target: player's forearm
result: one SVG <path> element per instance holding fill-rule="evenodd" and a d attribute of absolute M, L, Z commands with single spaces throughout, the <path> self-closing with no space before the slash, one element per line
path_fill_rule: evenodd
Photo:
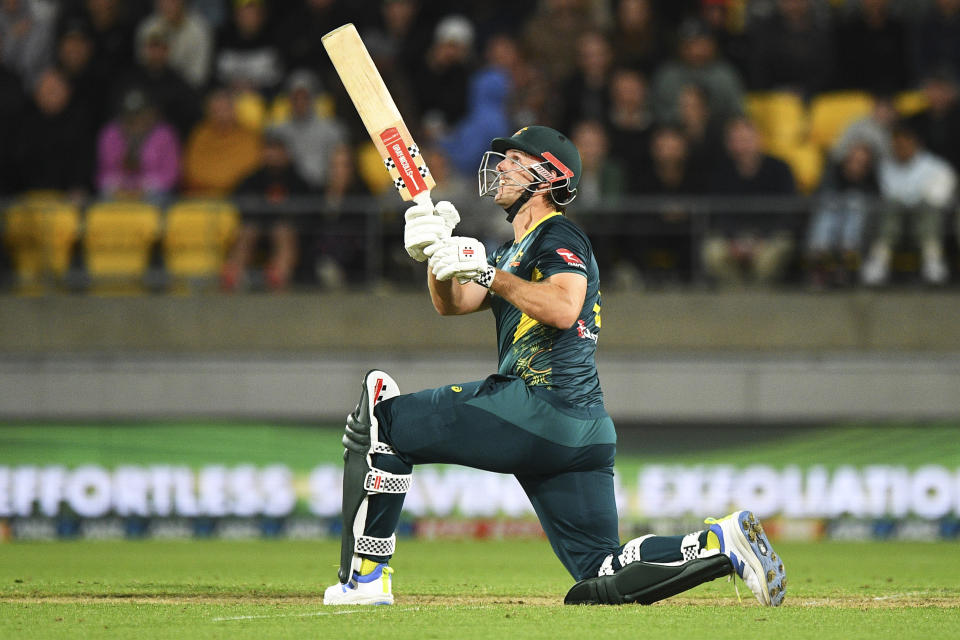
<path fill-rule="evenodd" d="M 432 302 L 437 312 L 441 315 L 458 315 L 470 313 L 479 310 L 482 305 L 482 299 L 478 302 L 475 295 L 469 296 L 465 294 L 480 286 L 471 282 L 461 286 L 455 279 L 443 281 L 438 280 L 428 268 L 428 288 L 430 292 Z"/>
<path fill-rule="evenodd" d="M 490 290 L 508 301 L 529 317 L 543 324 L 566 330 L 575 324 L 583 302 L 574 300 L 571 294 L 563 288 L 549 282 L 531 282 L 520 278 L 512 274 L 498 269 L 491 285 Z"/>

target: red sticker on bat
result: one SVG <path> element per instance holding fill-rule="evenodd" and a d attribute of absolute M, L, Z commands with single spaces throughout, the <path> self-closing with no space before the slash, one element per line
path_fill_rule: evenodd
<path fill-rule="evenodd" d="M 572 252 L 569 249 L 561 248 L 556 250 L 556 251 L 565 261 L 568 264 L 585 270 L 585 266 L 582 260 Z"/>
<path fill-rule="evenodd" d="M 411 154 L 411 150 L 404 142 L 397 128 L 392 127 L 381 132 L 380 137 L 396 167 L 411 197 L 428 190 L 427 186 Z"/>

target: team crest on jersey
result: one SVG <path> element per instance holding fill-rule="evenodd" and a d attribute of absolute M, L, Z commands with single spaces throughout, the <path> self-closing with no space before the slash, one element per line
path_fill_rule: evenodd
<path fill-rule="evenodd" d="M 565 248 L 560 248 L 555 251 L 564 259 L 567 264 L 586 271 L 586 267 L 583 261 L 571 251 Z"/>

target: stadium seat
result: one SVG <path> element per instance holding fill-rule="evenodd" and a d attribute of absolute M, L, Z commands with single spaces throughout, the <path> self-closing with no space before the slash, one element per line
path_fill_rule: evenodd
<path fill-rule="evenodd" d="M 70 267 L 72 252 L 79 233 L 80 223 L 79 210 L 70 203 L 50 197 L 29 197 L 12 205 L 4 212 L 3 239 L 11 257 L 19 282 L 21 293 L 38 292 L 42 290 L 42 280 L 47 277 L 62 278 Z"/>
<path fill-rule="evenodd" d="M 169 207 L 166 214 L 163 236 L 164 259 L 167 272 L 176 281 L 189 281 L 201 284 L 217 277 L 223 262 L 236 234 L 239 223 L 239 212 L 230 202 L 211 200 L 193 200 L 179 202 Z"/>
<path fill-rule="evenodd" d="M 873 98 L 869 93 L 854 91 L 843 91 L 820 94 L 812 99 L 810 106 L 810 141 L 823 149 L 831 147 L 850 123 L 866 115 L 871 111 L 873 104 Z"/>
<path fill-rule="evenodd" d="M 235 97 L 235 111 L 238 121 L 244 126 L 254 131 L 261 131 L 266 123 L 267 109 L 264 98 L 259 93 L 252 91 L 245 91 Z"/>
<path fill-rule="evenodd" d="M 895 96 L 894 102 L 897 112 L 904 117 L 909 117 L 927 109 L 928 103 L 925 95 L 920 91 L 906 91 Z"/>
<path fill-rule="evenodd" d="M 278 95 L 271 104 L 267 121 L 269 125 L 274 125 L 282 122 L 288 119 L 291 109 L 289 96 L 285 95 Z M 315 98 L 314 103 L 314 107 L 317 117 L 323 119 L 334 116 L 334 103 L 331 97 L 327 95 L 320 95 Z"/>
<path fill-rule="evenodd" d="M 824 166 L 824 155 L 820 148 L 811 142 L 807 142 L 788 149 L 774 153 L 773 154 L 785 161 L 791 167 L 798 190 L 805 194 L 810 194 L 816 189 L 820 182 Z"/>
<path fill-rule="evenodd" d="M 91 206 L 86 210 L 84 242 L 86 268 L 95 291 L 116 293 L 139 292 L 148 267 L 152 249 L 159 237 L 161 216 L 158 208 L 150 204 L 136 201 L 103 202 Z"/>
<path fill-rule="evenodd" d="M 369 142 L 361 145 L 357 150 L 357 163 L 359 174 L 370 191 L 375 194 L 381 194 L 394 187 L 392 178 L 384 168 L 383 160 L 373 143 Z"/>
<path fill-rule="evenodd" d="M 797 95 L 789 92 L 755 92 L 748 94 L 746 100 L 747 114 L 756 125 L 761 134 L 765 149 L 772 153 L 780 153 L 799 145 L 806 136 L 808 123 L 805 105 Z"/>

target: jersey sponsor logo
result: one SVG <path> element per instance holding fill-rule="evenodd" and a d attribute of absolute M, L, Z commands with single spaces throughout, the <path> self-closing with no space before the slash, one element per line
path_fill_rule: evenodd
<path fill-rule="evenodd" d="M 577 329 L 578 337 L 592 340 L 596 343 L 598 340 L 598 335 L 590 330 L 585 324 L 584 320 L 578 320 Z"/>
<path fill-rule="evenodd" d="M 560 248 L 555 251 L 564 259 L 564 261 L 568 264 L 580 269 L 587 270 L 582 260 L 571 251 L 565 248 Z"/>

